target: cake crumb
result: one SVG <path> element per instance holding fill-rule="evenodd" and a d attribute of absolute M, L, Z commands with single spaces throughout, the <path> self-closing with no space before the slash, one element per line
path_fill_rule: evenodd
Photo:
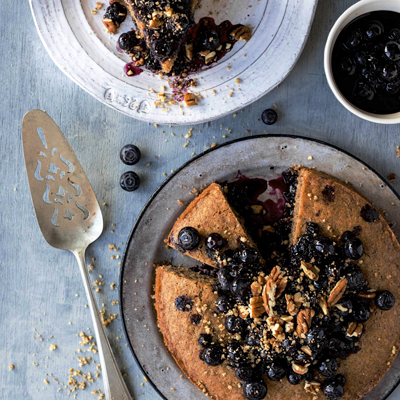
<path fill-rule="evenodd" d="M 310 154 L 310 156 L 308 156 L 308 160 L 313 160 L 313 158 Z"/>
<path fill-rule="evenodd" d="M 397 158 L 400 158 L 400 146 L 396 146 L 396 150 Z"/>
<path fill-rule="evenodd" d="M 396 178 L 396 174 L 395 173 L 391 173 L 387 178 L 387 179 L 389 183 L 393 183 L 394 182 Z"/>
<path fill-rule="evenodd" d="M 55 351 L 53 350 L 57 349 L 57 345 L 53 344 L 51 344 L 49 348 L 50 351 Z"/>
<path fill-rule="evenodd" d="M 12 364 L 10 365 L 9 366 L 9 370 L 12 370 L 16 367 Z"/>

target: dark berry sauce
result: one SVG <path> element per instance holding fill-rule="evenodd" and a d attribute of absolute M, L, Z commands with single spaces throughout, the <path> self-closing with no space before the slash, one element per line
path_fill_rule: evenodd
<path fill-rule="evenodd" d="M 139 75 L 143 72 L 143 69 L 136 67 L 134 62 L 130 62 L 132 63 L 127 63 L 124 68 L 124 71 L 126 75 L 131 77 Z"/>
<path fill-rule="evenodd" d="M 346 26 L 340 34 L 333 49 L 332 60 L 333 74 L 337 85 L 342 94 L 355 106 L 365 111 L 377 114 L 388 114 L 400 112 L 400 13 L 389 11 L 378 11 L 362 15 Z"/>

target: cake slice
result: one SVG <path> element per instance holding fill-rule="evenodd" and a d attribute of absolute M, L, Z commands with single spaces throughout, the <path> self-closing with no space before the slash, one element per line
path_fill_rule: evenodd
<path fill-rule="evenodd" d="M 241 219 L 230 206 L 225 196 L 224 190 L 218 183 L 213 183 L 190 203 L 175 223 L 170 232 L 167 241 L 168 245 L 203 263 L 216 267 L 217 265 L 216 261 L 207 254 L 205 246 L 205 238 L 212 233 L 218 233 L 226 242 L 226 249 L 237 249 L 239 246 L 239 242 L 246 243 L 251 247 L 256 248 L 255 244 L 244 228 Z M 200 235 L 200 243 L 197 248 L 185 252 L 179 244 L 178 239 L 178 234 L 183 227 L 191 227 L 196 229 Z"/>
<path fill-rule="evenodd" d="M 242 399 L 242 393 L 235 375 L 234 370 L 228 367 L 226 362 L 218 366 L 210 367 L 199 358 L 200 345 L 197 343 L 200 333 L 211 333 L 212 330 L 220 325 L 224 325 L 225 316 L 214 312 L 215 302 L 218 296 L 214 292 L 212 287 L 215 282 L 214 278 L 204 275 L 200 275 L 190 270 L 181 267 L 169 266 L 161 266 L 156 269 L 155 301 L 158 323 L 164 338 L 165 343 L 174 359 L 190 381 L 211 398 L 220 400 L 227 399 Z M 183 312 L 176 307 L 177 298 L 187 298 L 188 307 Z M 232 389 L 228 391 L 229 385 Z"/>
<path fill-rule="evenodd" d="M 148 47 L 154 58 L 158 60 L 164 72 L 169 73 L 172 68 L 183 43 L 185 39 L 186 34 L 190 27 L 194 25 L 194 11 L 198 0 L 126 0 L 126 3 L 141 35 L 145 40 Z"/>
<path fill-rule="evenodd" d="M 364 246 L 364 255 L 359 265 L 365 277 L 376 290 L 389 290 L 396 299 L 400 300 L 400 246 L 392 231 L 383 217 L 379 215 L 371 203 L 351 188 L 342 182 L 321 172 L 307 169 L 300 169 L 299 173 L 292 227 L 292 243 L 296 243 L 297 239 L 305 232 L 307 222 L 313 222 L 318 224 L 320 228 L 320 234 L 328 236 L 335 240 L 339 240 L 340 235 L 346 231 L 356 231 Z M 373 388 L 388 370 L 400 347 L 400 306 L 397 302 L 390 312 L 386 312 L 376 309 L 366 323 L 366 334 L 362 336 L 360 343 L 362 351 L 341 362 L 340 372 L 345 374 L 349 383 L 346 388 L 346 393 L 343 399 L 354 399 L 361 398 Z M 363 368 L 363 373 L 355 373 L 361 364 Z"/>

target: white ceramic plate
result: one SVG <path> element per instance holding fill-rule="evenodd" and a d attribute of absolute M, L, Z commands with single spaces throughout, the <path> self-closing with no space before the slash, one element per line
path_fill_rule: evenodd
<path fill-rule="evenodd" d="M 208 399 L 186 377 L 180 378 L 182 372 L 163 343 L 163 338 L 158 328 L 152 296 L 155 277 L 153 263 L 160 263 L 167 260 L 176 265 L 191 266 L 199 263 L 184 255 L 166 248 L 164 241 L 177 218 L 182 212 L 182 207 L 178 205 L 177 198 L 188 204 L 195 196 L 189 193 L 193 186 L 199 188 L 214 181 L 234 180 L 239 169 L 246 177 L 262 177 L 268 180 L 276 178 L 291 165 L 302 165 L 316 168 L 351 184 L 363 195 L 372 201 L 378 209 L 387 209 L 386 220 L 394 224 L 393 229 L 396 235 L 400 238 L 400 198 L 386 182 L 374 171 L 357 159 L 347 153 L 318 141 L 297 137 L 273 135 L 244 138 L 207 151 L 191 160 L 169 177 L 153 195 L 140 214 L 132 231 L 125 250 L 119 286 L 120 290 L 120 314 L 123 318 L 125 332 L 133 353 L 149 380 L 164 400 L 203 400 Z M 399 382 L 400 376 L 400 355 L 379 383 L 363 400 L 382 400 L 387 398 Z M 313 159 L 309 160 L 311 154 Z"/>
<path fill-rule="evenodd" d="M 203 98 L 197 107 L 184 108 L 183 116 L 179 106 L 171 106 L 169 112 L 163 112 L 154 106 L 154 101 L 158 100 L 156 93 L 150 93 L 151 88 L 157 93 L 163 84 L 168 86 L 156 76 L 147 72 L 134 77 L 127 77 L 123 71 L 124 64 L 130 60 L 126 55 L 120 56 L 115 46 L 119 35 L 108 35 L 101 21 L 106 7 L 96 15 L 90 14 L 96 5 L 96 0 L 30 0 L 31 8 L 39 34 L 49 54 L 58 67 L 70 78 L 98 100 L 119 111 L 132 117 L 149 122 L 165 124 L 192 124 L 206 122 L 231 113 L 257 100 L 275 87 L 284 79 L 294 66 L 305 44 L 311 26 L 318 0 L 202 0 L 202 8 L 196 11 L 195 19 L 212 14 L 218 24 L 227 19 L 234 23 L 243 23 L 253 27 L 253 36 L 248 43 L 238 42 L 232 51 L 211 68 L 195 74 L 200 85 L 193 92 L 200 92 Z M 120 27 L 119 33 L 127 31 L 134 25 L 129 17 Z M 242 81 L 239 85 L 235 83 L 237 77 Z M 233 97 L 229 97 L 232 87 L 234 91 Z"/>

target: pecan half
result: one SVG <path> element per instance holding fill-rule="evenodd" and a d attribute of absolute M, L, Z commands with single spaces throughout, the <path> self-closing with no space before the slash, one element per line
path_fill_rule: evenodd
<path fill-rule="evenodd" d="M 276 300 L 282 295 L 286 287 L 287 283 L 287 278 L 282 274 L 279 266 L 275 266 L 272 270 L 267 279 L 264 287 L 263 292 L 264 305 L 268 315 L 273 316 L 273 308 L 276 304 Z"/>
<path fill-rule="evenodd" d="M 263 303 L 263 298 L 260 296 L 256 296 L 251 298 L 250 299 L 250 308 L 249 306 L 250 312 L 250 317 L 253 318 L 257 318 L 265 312 L 265 309 Z"/>
<path fill-rule="evenodd" d="M 361 323 L 354 322 L 350 322 L 347 328 L 346 335 L 346 336 L 360 338 L 362 334 L 363 330 L 363 324 Z"/>
<path fill-rule="evenodd" d="M 307 263 L 303 261 L 301 261 L 301 268 L 305 274 L 308 278 L 314 281 L 317 281 L 319 278 L 319 272 L 320 272 L 319 268 L 318 268 L 314 266 L 310 263 Z"/>
<path fill-rule="evenodd" d="M 297 314 L 299 309 L 295 302 L 294 301 L 294 297 L 293 295 L 285 294 L 285 296 L 287 308 L 288 313 L 292 316 L 296 315 Z"/>
<path fill-rule="evenodd" d="M 330 307 L 336 304 L 341 298 L 345 292 L 347 285 L 348 282 L 346 278 L 342 278 L 342 279 L 338 281 L 334 288 L 332 290 L 329 296 L 327 301 L 328 305 L 328 307 Z"/>
<path fill-rule="evenodd" d="M 299 337 L 303 337 L 311 327 L 311 321 L 315 314 L 315 311 L 311 309 L 306 309 L 300 311 L 297 316 L 297 324 L 296 331 Z"/>
<path fill-rule="evenodd" d="M 316 395 L 320 392 L 321 386 L 321 385 L 319 382 L 311 381 L 312 382 L 306 381 L 304 387 L 305 391 L 314 395 Z"/>

